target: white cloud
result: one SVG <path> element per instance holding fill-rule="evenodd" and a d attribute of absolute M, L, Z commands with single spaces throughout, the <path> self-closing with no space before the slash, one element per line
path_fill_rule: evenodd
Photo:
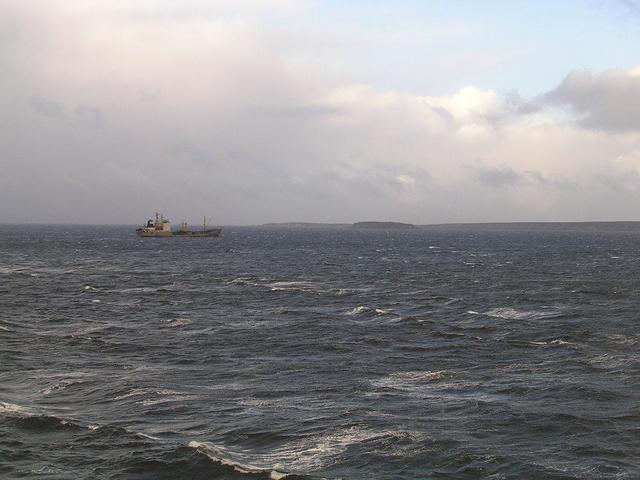
<path fill-rule="evenodd" d="M 486 123 L 489 119 L 503 115 L 505 108 L 505 99 L 492 90 L 484 90 L 472 86 L 468 86 L 453 95 L 433 98 L 426 98 L 425 101 L 432 106 L 444 108 L 452 115 L 455 120 L 462 124 L 470 124 Z"/>

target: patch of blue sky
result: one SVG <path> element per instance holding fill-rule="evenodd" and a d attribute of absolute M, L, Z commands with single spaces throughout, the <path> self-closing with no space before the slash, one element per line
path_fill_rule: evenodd
<path fill-rule="evenodd" d="M 599 71 L 614 68 L 628 69 L 640 63 L 638 48 L 640 44 L 640 16 L 630 1 L 567 0 L 559 1 L 492 0 L 480 1 L 463 0 L 435 1 L 403 0 L 388 1 L 342 0 L 305 1 L 300 8 L 276 12 L 265 21 L 272 27 L 291 31 L 310 40 L 301 44 L 293 54 L 298 60 L 315 63 L 334 72 L 337 78 L 386 90 L 394 90 L 417 94 L 441 95 L 454 92 L 468 84 L 504 92 L 513 92 L 516 85 L 521 96 L 531 97 L 554 88 L 570 70 Z"/>

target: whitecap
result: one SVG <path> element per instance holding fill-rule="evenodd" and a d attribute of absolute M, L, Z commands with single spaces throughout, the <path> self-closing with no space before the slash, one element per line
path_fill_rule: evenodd
<path fill-rule="evenodd" d="M 247 399 L 239 402 L 240 405 L 257 408 L 270 408 L 274 407 L 274 403 L 275 402 L 256 399 Z"/>
<path fill-rule="evenodd" d="M 618 344 L 629 345 L 634 345 L 638 343 L 640 337 L 636 336 L 637 335 L 632 336 L 628 336 L 620 334 L 611 334 L 604 337 L 613 342 Z"/>
<path fill-rule="evenodd" d="M 176 319 L 171 319 L 165 320 L 167 326 L 172 327 L 179 327 L 191 324 L 192 323 L 189 319 L 183 318 L 174 318 Z"/>
<path fill-rule="evenodd" d="M 559 339 L 553 339 L 555 340 L 547 341 L 534 341 L 526 342 L 530 345 L 537 346 L 561 346 L 568 345 L 572 346 L 577 344 L 569 342 Z"/>
<path fill-rule="evenodd" d="M 266 287 L 270 288 L 271 291 L 313 291 L 318 289 L 311 282 L 305 281 L 279 281 L 266 284 Z"/>
<path fill-rule="evenodd" d="M 36 414 L 34 410 L 28 407 L 23 406 L 11 403 L 5 402 L 0 401 L 0 415 L 11 416 L 25 417 L 26 416 L 32 416 Z"/>
<path fill-rule="evenodd" d="M 128 398 L 142 396 L 172 395 L 182 395 L 182 392 L 180 392 L 168 389 L 150 388 L 135 388 L 127 393 L 114 398 L 115 401 L 123 400 Z"/>
<path fill-rule="evenodd" d="M 365 291 L 365 289 L 347 288 L 334 288 L 328 291 L 338 296 L 345 296 Z"/>
<path fill-rule="evenodd" d="M 248 277 L 237 277 L 227 282 L 228 284 L 237 285 L 259 286 L 259 284 L 255 282 L 252 278 Z"/>
<path fill-rule="evenodd" d="M 63 471 L 59 469 L 49 466 L 45 466 L 35 469 L 31 469 L 29 473 L 30 473 L 37 476 L 41 476 L 45 475 L 47 476 L 52 475 L 59 474 L 63 473 Z"/>
<path fill-rule="evenodd" d="M 40 390 L 38 393 L 42 395 L 49 395 L 53 393 L 57 393 L 65 389 L 70 385 L 81 383 L 76 381 L 67 380 L 52 384 Z"/>
<path fill-rule="evenodd" d="M 114 398 L 114 401 L 119 401 L 129 399 L 134 399 L 135 403 L 146 407 L 171 403 L 182 402 L 199 398 L 199 397 L 182 392 L 169 389 L 147 388 L 140 388 L 138 389 L 134 389 L 127 393 Z"/>
<path fill-rule="evenodd" d="M 175 291 L 175 284 L 169 284 L 167 285 L 163 285 L 155 287 L 150 287 L 146 286 L 142 287 L 136 287 L 128 288 L 120 290 L 121 293 L 155 293 L 161 291 Z"/>
<path fill-rule="evenodd" d="M 390 315 L 397 315 L 388 310 L 380 308 L 376 308 L 364 305 L 362 305 L 354 308 L 344 313 L 350 316 L 355 316 L 369 313 L 373 313 L 377 316 Z"/>
<path fill-rule="evenodd" d="M 435 371 L 414 371 L 396 372 L 384 377 L 369 381 L 373 386 L 384 388 L 390 388 L 400 390 L 412 390 L 419 386 L 440 381 L 451 377 L 451 374 L 445 370 L 439 370 Z"/>
<path fill-rule="evenodd" d="M 273 465 L 276 470 L 281 469 L 296 472 L 306 472 L 320 469 L 334 463 L 336 457 L 343 453 L 352 446 L 367 442 L 374 442 L 391 438 L 399 438 L 406 439 L 407 432 L 394 430 L 376 431 L 363 426 L 351 426 L 334 431 L 312 435 L 288 443 L 276 449 L 270 453 L 270 457 L 278 462 Z"/>
<path fill-rule="evenodd" d="M 490 317 L 498 318 L 508 320 L 534 320 L 552 318 L 562 315 L 562 310 L 555 307 L 543 307 L 538 310 L 520 310 L 510 307 L 498 307 L 483 313 Z"/>
<path fill-rule="evenodd" d="M 347 315 L 356 315 L 369 312 L 373 310 L 370 307 L 366 306 L 358 306 L 346 312 Z"/>
<path fill-rule="evenodd" d="M 188 446 L 204 454 L 213 460 L 220 463 L 231 467 L 240 473 L 247 474 L 256 473 L 260 473 L 264 471 L 264 469 L 259 467 L 231 459 L 232 458 L 242 456 L 246 456 L 246 452 L 233 452 L 221 446 L 206 442 L 191 441 Z"/>
<path fill-rule="evenodd" d="M 604 353 L 606 354 L 597 355 L 592 357 L 585 360 L 588 364 L 596 366 L 602 368 L 611 369 L 615 369 L 626 368 L 629 363 L 634 362 L 638 362 L 634 355 L 620 355 L 612 354 Z"/>
<path fill-rule="evenodd" d="M 304 473 L 315 471 L 334 463 L 335 458 L 352 446 L 365 442 L 397 438 L 404 440 L 408 438 L 416 439 L 420 434 L 414 432 L 396 431 L 377 431 L 359 426 L 351 426 L 334 431 L 311 435 L 297 439 L 263 453 L 237 449 L 232 449 L 206 442 L 190 442 L 189 447 L 197 449 L 214 460 L 230 466 L 242 473 L 254 473 L 271 471 L 271 478 L 276 479 L 285 477 L 288 473 Z"/>
<path fill-rule="evenodd" d="M 180 395 L 164 396 L 158 398 L 148 399 L 136 402 L 144 406 L 148 406 L 159 405 L 167 403 L 180 402 L 188 400 L 193 400 L 199 398 L 199 397 L 192 395 L 178 394 Z"/>

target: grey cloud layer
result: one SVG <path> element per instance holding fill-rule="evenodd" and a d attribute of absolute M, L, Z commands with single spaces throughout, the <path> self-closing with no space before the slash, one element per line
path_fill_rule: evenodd
<path fill-rule="evenodd" d="M 104 123 L 104 115 L 100 108 L 94 106 L 84 105 L 77 105 L 68 111 L 63 105 L 59 103 L 40 96 L 33 96 L 30 101 L 30 105 L 35 112 L 44 116 L 66 120 L 69 124 L 93 128 L 101 128 Z"/>
<path fill-rule="evenodd" d="M 0 60 L 5 71 L 0 80 L 0 149 L 0 221 L 105 222 L 139 222 L 157 209 L 178 220 L 207 214 L 220 223 L 254 223 L 295 220 L 335 222 L 375 218 L 415 222 L 538 220 L 629 218 L 636 214 L 639 184 L 625 181 L 617 191 L 610 186 L 640 173 L 640 143 L 637 119 L 628 108 L 639 99 L 635 72 L 574 73 L 538 102 L 471 86 L 445 96 L 411 95 L 395 91 L 384 91 L 330 77 L 320 65 L 301 64 L 278 49 L 288 34 L 286 30 L 275 32 L 218 13 L 233 10 L 230 3 L 190 2 L 181 14 L 144 15 L 142 7 L 112 9 L 109 2 L 92 2 L 93 7 L 66 8 L 55 2 L 0 4 L 0 18 L 11 17 L 10 28 L 4 23 Z M 569 106 L 576 114 L 569 122 L 558 120 L 550 105 Z M 268 2 L 255 2 L 263 9 Z"/>
<path fill-rule="evenodd" d="M 597 74 L 589 72 L 574 72 L 568 75 L 556 89 L 546 95 L 546 99 L 551 102 L 569 106 L 577 115 L 579 122 L 586 127 L 614 131 L 640 131 L 640 116 L 638 112 L 640 100 L 640 68 L 630 71 L 615 70 Z"/>

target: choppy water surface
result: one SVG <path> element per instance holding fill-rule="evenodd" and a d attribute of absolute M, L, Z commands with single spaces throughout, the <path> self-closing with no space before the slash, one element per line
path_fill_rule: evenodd
<path fill-rule="evenodd" d="M 640 479 L 640 313 L 640 227 L 634 224 L 443 227 L 412 231 L 357 231 L 345 229 L 226 228 L 220 239 L 137 239 L 130 228 L 0 226 L 0 478 L 87 479 L 345 478 L 522 479 Z"/>

